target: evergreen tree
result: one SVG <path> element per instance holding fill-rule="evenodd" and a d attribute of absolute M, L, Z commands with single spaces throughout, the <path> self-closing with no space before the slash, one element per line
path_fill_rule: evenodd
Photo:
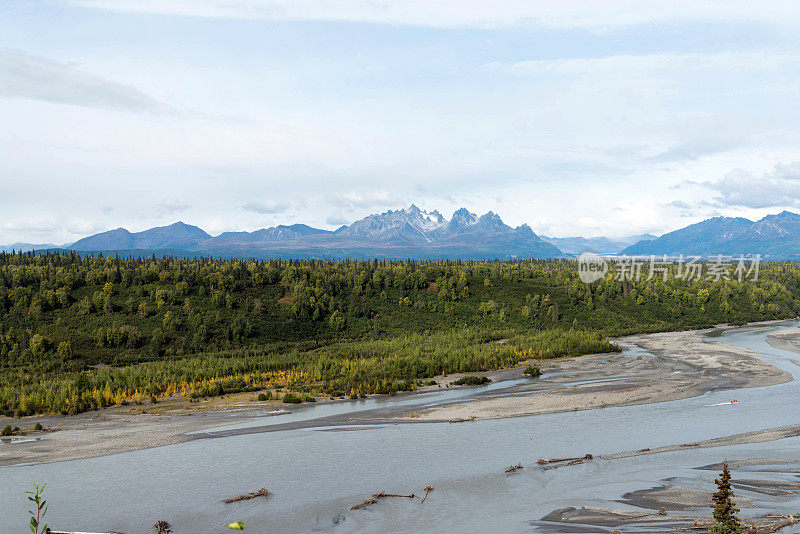
<path fill-rule="evenodd" d="M 715 480 L 718 490 L 712 495 L 713 507 L 713 515 L 715 522 L 709 529 L 709 533 L 714 534 L 740 534 L 742 531 L 741 523 L 739 519 L 735 514 L 741 510 L 735 507 L 734 497 L 730 482 L 731 476 L 728 466 L 727 461 L 724 461 L 720 478 Z"/>

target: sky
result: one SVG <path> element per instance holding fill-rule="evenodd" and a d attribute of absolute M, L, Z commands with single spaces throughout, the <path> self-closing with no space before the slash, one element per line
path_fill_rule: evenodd
<path fill-rule="evenodd" d="M 215 234 L 301 222 L 330 230 L 376 212 L 416 205 L 449 216 L 461 206 L 480 214 L 493 210 L 513 227 L 526 222 L 539 234 L 551 236 L 659 234 L 717 215 L 757 218 L 786 209 L 800 212 L 800 7 L 794 2 L 573 1 L 377 0 L 0 0 L 0 243 L 65 243 L 118 226 L 137 231 L 182 220 Z"/>

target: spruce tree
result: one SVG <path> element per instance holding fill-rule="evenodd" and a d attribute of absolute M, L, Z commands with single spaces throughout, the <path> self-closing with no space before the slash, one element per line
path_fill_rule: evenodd
<path fill-rule="evenodd" d="M 730 482 L 731 476 L 726 460 L 719 478 L 715 480 L 718 490 L 712 495 L 713 507 L 713 515 L 715 522 L 709 529 L 709 534 L 740 534 L 742 531 L 741 523 L 739 519 L 735 514 L 740 511 L 735 505 L 733 498 L 734 497 Z"/>

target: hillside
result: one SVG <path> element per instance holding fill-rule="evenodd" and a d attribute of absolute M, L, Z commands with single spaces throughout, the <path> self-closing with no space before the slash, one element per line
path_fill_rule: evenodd
<path fill-rule="evenodd" d="M 615 281 L 612 275 L 590 286 L 579 282 L 575 262 L 556 260 L 509 262 L 260 261 L 94 257 L 72 254 L 0 255 L 0 413 L 75 412 L 121 403 L 146 401 L 148 397 L 221 395 L 227 392 L 265 390 L 277 395 L 290 390 L 304 396 L 363 395 L 413 389 L 424 379 L 439 374 L 482 371 L 513 365 L 528 358 L 545 358 L 614 350 L 606 336 L 789 317 L 800 315 L 800 267 L 764 264 L 757 282 Z"/>

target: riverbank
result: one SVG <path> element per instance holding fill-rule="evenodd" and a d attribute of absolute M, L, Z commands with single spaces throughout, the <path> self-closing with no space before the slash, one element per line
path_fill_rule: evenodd
<path fill-rule="evenodd" d="M 633 335 L 614 340 L 626 350 L 620 354 L 591 355 L 561 360 L 543 362 L 544 377 L 517 388 L 508 395 L 452 405 L 433 407 L 418 415 L 418 420 L 433 421 L 466 420 L 501 418 L 607 407 L 670 401 L 701 395 L 709 391 L 767 386 L 792 381 L 791 374 L 757 359 L 750 351 L 718 342 L 709 342 L 702 336 L 710 330 Z"/>
<path fill-rule="evenodd" d="M 447 386 L 459 376 L 438 377 L 436 384 L 417 392 L 397 395 L 392 401 L 314 418 L 313 407 L 302 407 L 311 410 L 308 417 L 295 418 L 284 423 L 277 419 L 264 425 L 215 431 L 214 427 L 246 422 L 265 415 L 277 406 L 252 402 L 254 394 L 241 394 L 197 403 L 167 402 L 151 405 L 120 407 L 68 417 L 56 416 L 9 420 L 8 424 L 30 429 L 37 421 L 53 431 L 29 433 L 21 438 L 33 441 L 0 444 L 0 466 L 73 460 L 174 444 L 199 439 L 304 428 L 332 428 L 344 425 L 361 425 L 371 429 L 380 424 L 403 424 L 499 418 L 668 401 L 700 395 L 708 391 L 772 385 L 790 381 L 792 375 L 755 358 L 749 351 L 720 343 L 710 343 L 703 338 L 705 330 L 636 335 L 615 340 L 627 350 L 622 354 L 602 354 L 539 362 L 544 373 L 539 379 L 523 378 L 520 367 L 482 374 L 491 378 L 493 385 L 488 388 L 463 388 L 461 398 L 445 398 L 430 405 L 438 392 L 455 391 Z"/>
<path fill-rule="evenodd" d="M 766 341 L 772 346 L 784 350 L 800 353 L 800 329 L 793 329 L 774 333 L 767 336 Z"/>

